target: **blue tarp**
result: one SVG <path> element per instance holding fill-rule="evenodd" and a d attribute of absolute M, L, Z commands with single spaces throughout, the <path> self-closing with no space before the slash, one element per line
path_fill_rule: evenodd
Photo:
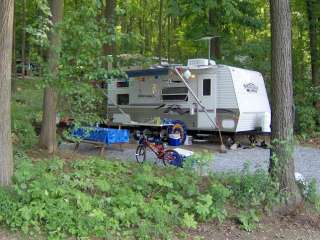
<path fill-rule="evenodd" d="M 100 142 L 107 144 L 122 143 L 128 143 L 129 141 L 129 131 L 125 129 L 100 128 L 98 127 L 91 127 L 87 128 L 78 128 L 73 130 L 72 132 L 72 136 L 78 138 L 85 140 Z"/>

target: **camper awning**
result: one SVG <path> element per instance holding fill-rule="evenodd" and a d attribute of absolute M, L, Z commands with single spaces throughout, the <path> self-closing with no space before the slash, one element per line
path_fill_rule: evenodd
<path fill-rule="evenodd" d="M 126 75 L 127 74 L 129 78 L 136 77 L 153 76 L 168 75 L 169 69 L 170 68 L 155 68 L 153 69 L 148 69 L 138 70 L 134 70 L 126 71 Z"/>

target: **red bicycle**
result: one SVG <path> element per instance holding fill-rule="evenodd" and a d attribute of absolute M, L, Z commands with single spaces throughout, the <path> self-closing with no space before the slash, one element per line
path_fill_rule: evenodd
<path fill-rule="evenodd" d="M 149 149 L 155 154 L 158 159 L 162 161 L 164 165 L 168 165 L 169 164 L 173 165 L 180 166 L 181 164 L 182 159 L 178 152 L 172 149 L 165 149 L 163 143 L 161 142 L 150 142 L 143 134 L 139 140 L 139 144 L 136 150 L 136 159 L 138 163 L 144 163 L 145 160 L 146 162 L 146 155 L 147 149 Z"/>

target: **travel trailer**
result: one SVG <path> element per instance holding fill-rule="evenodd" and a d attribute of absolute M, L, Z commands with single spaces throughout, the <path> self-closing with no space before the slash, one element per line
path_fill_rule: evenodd
<path fill-rule="evenodd" d="M 161 127 L 169 125 L 167 119 L 183 121 L 188 130 L 197 130 L 231 132 L 236 133 L 243 132 L 258 131 L 266 133 L 270 132 L 271 115 L 269 103 L 263 77 L 259 72 L 223 65 L 218 65 L 214 61 L 206 59 L 191 59 L 186 66 L 160 66 L 148 69 L 127 71 L 128 79 L 109 82 L 107 87 L 108 103 L 108 119 L 114 124 L 135 127 Z"/>

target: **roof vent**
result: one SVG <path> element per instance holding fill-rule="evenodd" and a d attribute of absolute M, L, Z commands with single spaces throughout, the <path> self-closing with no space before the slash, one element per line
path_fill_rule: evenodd
<path fill-rule="evenodd" d="M 215 61 L 211 60 L 210 61 L 207 59 L 189 59 L 188 62 L 188 67 L 195 66 L 201 66 L 216 65 Z"/>

